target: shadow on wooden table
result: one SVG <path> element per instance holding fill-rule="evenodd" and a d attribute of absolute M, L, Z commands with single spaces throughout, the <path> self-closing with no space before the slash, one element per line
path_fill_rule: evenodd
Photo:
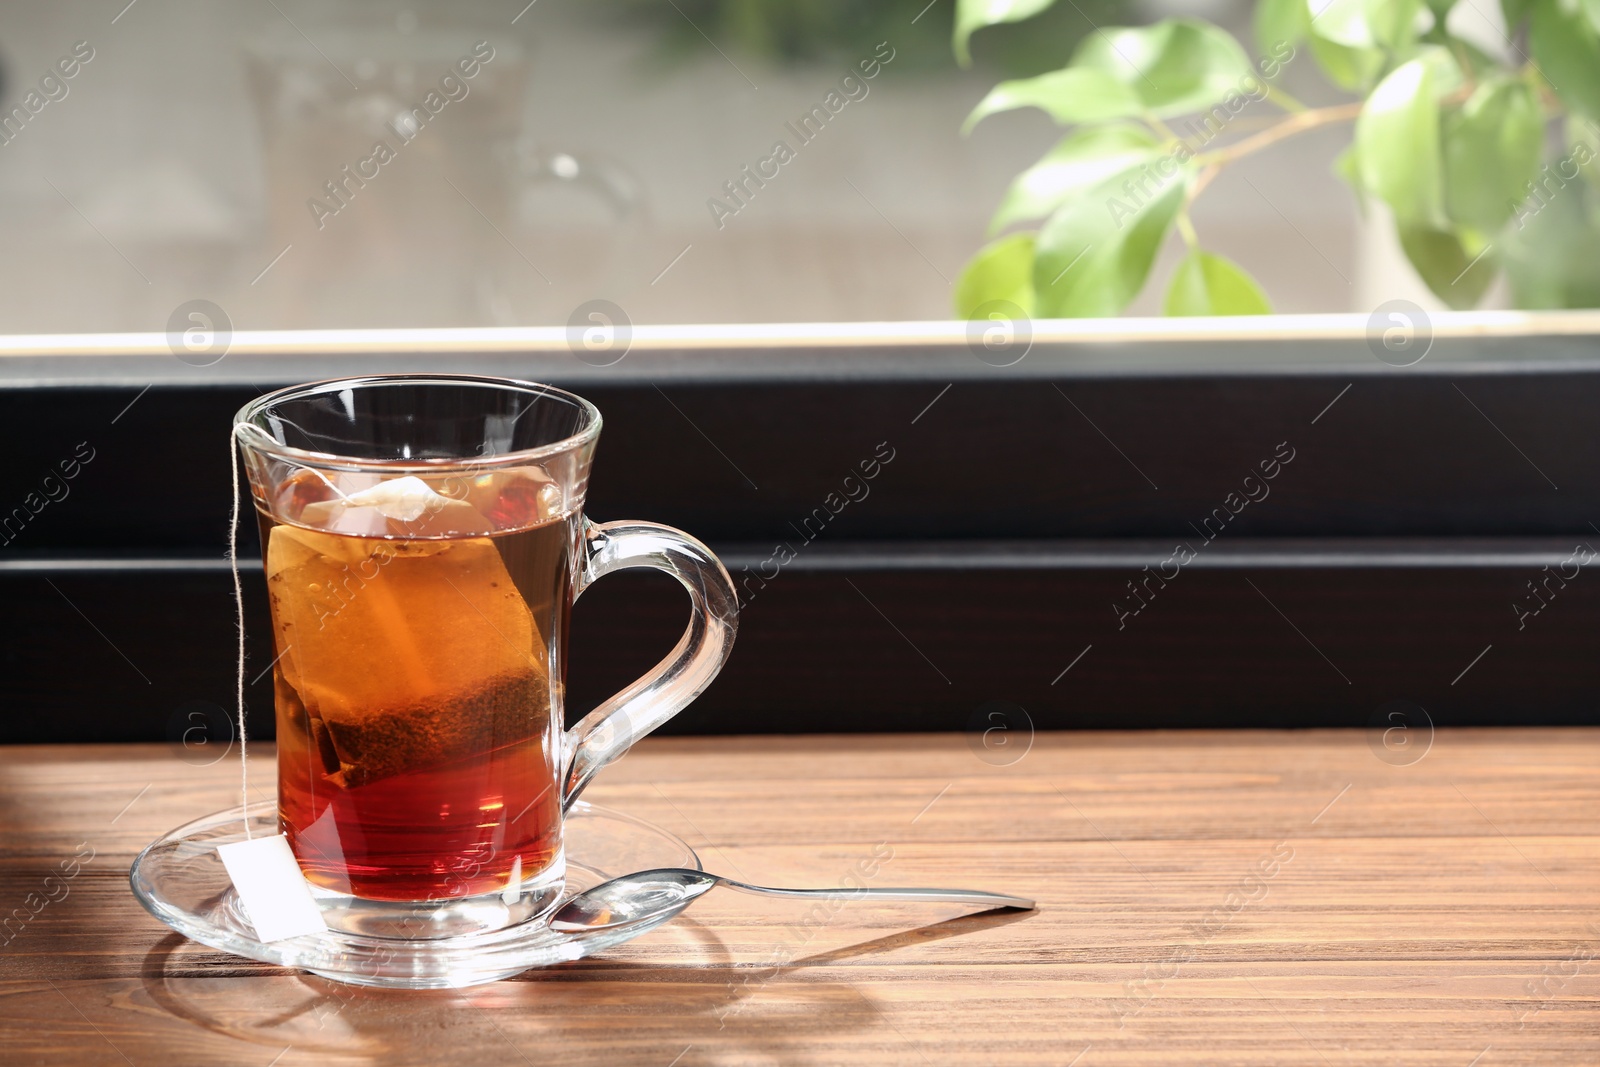
<path fill-rule="evenodd" d="M 597 957 L 530 971 L 501 982 L 460 990 L 389 990 L 350 986 L 306 973 L 247 961 L 196 944 L 175 933 L 162 939 L 144 956 L 142 984 L 157 1010 L 212 1033 L 284 1051 L 313 1055 L 319 1064 L 439 1062 L 465 1054 L 488 1055 L 510 1043 L 514 1048 L 564 1048 L 564 1062 L 576 1062 L 569 1053 L 579 1048 L 610 1063 L 655 1062 L 664 1046 L 714 1038 L 724 1052 L 731 1042 L 748 1054 L 782 1063 L 822 1026 L 834 1031 L 865 1028 L 883 1013 L 870 995 L 852 982 L 816 978 L 804 972 L 1017 922 L 1029 913 L 992 912 L 961 917 L 793 959 L 778 967 L 770 962 L 738 963 L 716 932 L 692 919 L 680 919 L 631 949 L 646 959 Z M 777 994 L 762 1003 L 763 990 Z"/>
<path fill-rule="evenodd" d="M 796 960 L 796 965 L 817 966 L 841 962 L 857 957 L 886 953 L 893 950 L 927 943 L 980 930 L 994 929 L 1027 919 L 1037 914 L 1037 910 L 1029 911 L 1006 910 L 985 912 L 955 917 L 947 920 L 832 950 Z"/>

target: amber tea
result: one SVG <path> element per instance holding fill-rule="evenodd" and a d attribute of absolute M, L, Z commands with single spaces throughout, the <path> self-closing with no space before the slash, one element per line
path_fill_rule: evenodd
<path fill-rule="evenodd" d="M 428 481 L 412 476 L 343 495 L 322 475 L 303 471 L 281 487 L 273 516 L 260 516 L 274 628 L 280 819 L 292 848 L 311 883 L 372 900 L 442 900 L 499 892 L 558 864 L 561 856 L 560 693 L 578 520 L 551 479 L 536 467 Z"/>

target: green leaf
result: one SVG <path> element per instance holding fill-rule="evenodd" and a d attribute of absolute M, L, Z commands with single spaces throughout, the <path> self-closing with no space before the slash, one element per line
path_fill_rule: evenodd
<path fill-rule="evenodd" d="M 1417 39 L 1418 17 L 1424 6 L 1424 0 L 1332 0 L 1312 20 L 1310 31 L 1316 37 L 1353 48 L 1378 48 L 1396 52 L 1405 52 Z"/>
<path fill-rule="evenodd" d="M 1415 51 L 1411 58 L 1422 60 L 1429 69 L 1434 99 L 1442 105 L 1466 86 L 1467 79 L 1452 49 L 1437 45 L 1427 45 Z M 1480 53 L 1476 68 L 1492 75 L 1500 65 Z M 1463 42 L 1460 47 L 1471 50 L 1471 46 Z"/>
<path fill-rule="evenodd" d="M 1456 37 L 1449 40 L 1448 47 L 1440 46 L 1452 56 L 1453 61 L 1464 59 L 1474 72 L 1474 80 L 1488 77 L 1501 73 L 1507 63 L 1471 41 Z M 1458 73 L 1461 78 L 1461 84 L 1466 84 L 1465 73 L 1458 66 Z"/>
<path fill-rule="evenodd" d="M 1389 205 L 1401 225 L 1446 228 L 1440 148 L 1440 120 L 1430 64 L 1421 58 L 1406 62 L 1389 74 L 1370 94 L 1356 123 L 1354 139 L 1363 187 Z"/>
<path fill-rule="evenodd" d="M 1024 107 L 1036 107 L 1045 111 L 1063 125 L 1125 118 L 1139 115 L 1144 106 L 1138 95 L 1121 82 L 1099 70 L 1069 67 L 1030 78 L 1001 82 L 976 106 L 963 125 L 961 133 L 966 134 L 982 119 L 994 113 Z"/>
<path fill-rule="evenodd" d="M 1021 220 L 1042 217 L 1052 213 L 1069 199 L 1111 177 L 1156 161 L 1162 155 L 1157 138 L 1143 127 L 1125 124 L 1081 128 L 1067 136 L 1038 162 L 1015 179 L 996 212 L 990 226 L 991 234 Z"/>
<path fill-rule="evenodd" d="M 1441 27 L 1445 26 L 1450 11 L 1454 6 L 1456 0 L 1427 0 L 1427 5 L 1433 16 L 1436 26 Z"/>
<path fill-rule="evenodd" d="M 1541 72 L 1569 108 L 1592 119 L 1600 118 L 1600 36 L 1588 19 L 1578 12 L 1565 9 L 1555 0 L 1545 0 L 1532 6 L 1529 40 L 1533 57 Z"/>
<path fill-rule="evenodd" d="M 1526 187 L 1539 170 L 1545 132 L 1539 104 L 1526 82 L 1507 78 L 1483 82 L 1461 108 L 1446 115 L 1442 126 L 1443 160 L 1447 212 L 1457 223 L 1492 232 L 1509 218 L 1524 198 Z"/>
<path fill-rule="evenodd" d="M 1122 312 L 1144 285 L 1154 260 L 1183 203 L 1191 172 L 1180 169 L 1147 197 L 1134 197 L 1121 188 L 1119 175 L 1065 204 L 1046 224 L 1037 237 L 1033 277 L 1037 314 L 1042 317 L 1080 317 L 1113 316 Z"/>
<path fill-rule="evenodd" d="M 1333 0 L 1317 16 L 1309 30 L 1311 50 L 1315 59 L 1326 75 L 1339 86 L 1352 91 L 1364 88 L 1380 73 L 1385 57 L 1376 46 L 1366 16 L 1365 0 Z"/>
<path fill-rule="evenodd" d="M 1344 149 L 1334 160 L 1333 169 L 1350 187 L 1356 198 L 1358 209 L 1365 219 L 1367 208 L 1366 191 L 1362 183 L 1359 160 L 1355 147 L 1352 143 Z"/>
<path fill-rule="evenodd" d="M 1403 251 L 1431 291 L 1453 309 L 1460 310 L 1474 307 L 1495 277 L 1496 272 L 1493 260 L 1483 254 L 1486 243 L 1482 236 L 1469 232 L 1458 232 L 1421 227 L 1399 226 L 1398 235 Z"/>
<path fill-rule="evenodd" d="M 965 68 L 971 64 L 970 37 L 977 29 L 1001 23 L 1020 21 L 1038 13 L 1051 6 L 1054 0 L 957 0 L 952 46 L 960 65 Z"/>
<path fill-rule="evenodd" d="M 1600 220 L 1596 216 L 1595 200 L 1600 197 L 1586 182 L 1570 181 L 1563 187 L 1551 187 L 1544 195 L 1544 202 L 1530 201 L 1516 228 L 1509 229 L 1500 256 L 1510 281 L 1515 304 L 1518 308 L 1539 309 L 1600 307 L 1600 257 L 1593 251 L 1600 246 Z"/>
<path fill-rule="evenodd" d="M 1600 30 L 1600 0 L 1579 0 L 1579 8 L 1593 29 Z"/>
<path fill-rule="evenodd" d="M 1253 31 L 1258 51 L 1263 55 L 1274 54 L 1279 47 L 1286 45 L 1292 48 L 1300 44 L 1307 34 L 1311 18 L 1306 0 L 1259 0 L 1254 14 Z"/>
<path fill-rule="evenodd" d="M 1270 303 L 1252 277 L 1236 264 L 1224 257 L 1194 249 L 1180 264 L 1169 286 L 1164 305 L 1164 314 L 1171 316 L 1249 315 L 1270 314 Z"/>
<path fill-rule="evenodd" d="M 1330 80 L 1346 90 L 1365 90 L 1382 71 L 1387 60 L 1378 26 L 1392 30 L 1400 18 L 1378 13 L 1378 19 L 1371 18 L 1371 8 L 1388 0 L 1332 0 L 1310 24 L 1310 51 Z M 1416 14 L 1418 0 L 1393 0 L 1400 10 Z"/>
<path fill-rule="evenodd" d="M 1381 71 L 1384 64 L 1384 56 L 1379 50 L 1368 48 L 1355 48 L 1329 41 L 1313 34 L 1311 38 L 1311 52 L 1326 76 L 1338 86 L 1349 91 L 1362 91 Z"/>
<path fill-rule="evenodd" d="M 1404 53 L 1417 41 L 1418 16 L 1425 5 L 1423 0 L 1366 0 L 1367 16 L 1373 41 L 1393 53 Z"/>
<path fill-rule="evenodd" d="M 963 319 L 972 318 L 981 306 L 992 301 L 1010 301 L 1031 317 L 1034 312 L 1034 298 L 1032 277 L 1036 236 L 1032 233 L 1020 233 L 1007 236 L 991 243 L 979 251 L 966 266 L 955 286 L 954 303 L 956 316 Z"/>
<path fill-rule="evenodd" d="M 1238 93 L 1241 79 L 1255 73 L 1248 58 L 1234 37 L 1217 27 L 1195 20 L 1168 19 L 1145 28 L 1109 28 L 1085 37 L 1075 53 L 1071 66 L 1102 71 L 1134 91 L 1148 110 L 1160 116 L 1179 115 L 1209 108 L 1231 92 Z"/>
<path fill-rule="evenodd" d="M 1534 0 L 1499 0 L 1505 24 L 1505 32 L 1510 38 L 1515 36 L 1518 26 L 1526 16 L 1533 5 Z"/>

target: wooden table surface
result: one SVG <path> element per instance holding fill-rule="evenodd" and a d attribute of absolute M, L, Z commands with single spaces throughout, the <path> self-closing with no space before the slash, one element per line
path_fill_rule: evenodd
<path fill-rule="evenodd" d="M 197 768 L 165 746 L 0 748 L 0 905 L 34 915 L 0 949 L 0 1064 L 534 1064 L 687 1067 L 709 1064 L 1437 1065 L 1600 1064 L 1600 775 L 1600 729 L 1439 730 L 1424 758 L 1409 767 L 1380 761 L 1362 731 L 1043 734 L 1009 767 L 967 735 L 649 740 L 598 779 L 588 798 L 660 823 L 696 845 L 709 868 L 767 884 L 834 885 L 880 858 L 872 884 L 989 886 L 1039 898 L 1038 912 L 964 917 L 957 907 L 850 905 L 808 928 L 803 906 L 716 892 L 674 923 L 606 954 L 461 992 L 358 990 L 189 944 L 145 914 L 128 891 L 127 866 L 142 845 L 177 824 L 235 802 L 237 760 Z M 93 857 L 40 907 L 46 878 L 92 848 Z M 256 779 L 270 791 L 270 746 L 252 747 Z"/>

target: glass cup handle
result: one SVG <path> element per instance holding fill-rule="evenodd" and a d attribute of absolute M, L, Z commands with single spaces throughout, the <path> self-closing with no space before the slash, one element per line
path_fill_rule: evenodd
<path fill-rule="evenodd" d="M 673 650 L 651 671 L 592 711 L 565 734 L 566 751 L 570 754 L 563 785 L 563 810 L 567 810 L 597 771 L 623 754 L 630 745 L 681 711 L 712 682 L 729 656 L 737 628 L 738 598 L 728 572 L 704 544 L 682 532 L 660 524 L 626 521 L 597 524 L 584 520 L 584 552 L 575 587 L 575 600 L 597 579 L 616 570 L 643 568 L 659 570 L 674 576 L 689 593 L 693 607 L 689 625 Z"/>

